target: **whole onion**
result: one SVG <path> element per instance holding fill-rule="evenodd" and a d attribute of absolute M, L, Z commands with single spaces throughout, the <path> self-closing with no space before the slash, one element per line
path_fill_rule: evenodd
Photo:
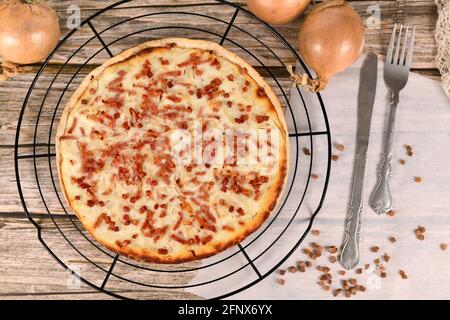
<path fill-rule="evenodd" d="M 302 14 L 307 8 L 312 0 L 247 0 L 247 4 L 250 11 L 265 22 L 277 25 L 282 24 L 288 23 L 294 20 Z"/>
<path fill-rule="evenodd" d="M 319 91 L 325 88 L 328 82 L 335 74 L 344 70 L 354 63 L 361 54 L 364 44 L 364 27 L 360 17 L 344 0 L 330 0 L 322 3 L 312 10 L 305 19 L 299 30 L 299 51 L 306 64 L 316 72 L 317 78 L 313 80 L 313 91 Z"/>
<path fill-rule="evenodd" d="M 55 47 L 59 39 L 60 31 L 58 18 L 53 10 L 45 1 L 39 0 L 4 0 L 0 5 L 0 56 L 4 59 L 19 64 L 29 64 L 44 61 Z"/>

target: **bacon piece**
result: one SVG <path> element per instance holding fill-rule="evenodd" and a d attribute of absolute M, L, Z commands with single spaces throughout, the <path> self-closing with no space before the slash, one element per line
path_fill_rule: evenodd
<path fill-rule="evenodd" d="M 185 240 L 184 238 L 177 236 L 179 235 L 173 234 L 172 233 L 171 238 L 174 240 L 182 244 L 188 244 L 188 240 Z"/>
<path fill-rule="evenodd" d="M 159 248 L 158 251 L 158 253 L 162 255 L 166 255 L 168 254 L 168 250 L 164 248 Z"/>
<path fill-rule="evenodd" d="M 148 209 L 147 206 L 144 205 L 140 207 L 139 212 L 139 213 L 143 214 L 143 213 L 147 212 Z"/>
<path fill-rule="evenodd" d="M 116 98 L 110 98 L 108 99 L 104 99 L 103 98 L 102 103 L 110 107 L 117 108 L 115 109 L 120 109 L 123 105 L 123 101 Z"/>
<path fill-rule="evenodd" d="M 119 231 L 119 228 L 116 226 L 114 221 L 105 213 L 101 213 L 96 220 L 93 227 L 94 227 L 94 229 L 100 226 L 101 222 L 103 221 L 108 225 L 108 229 L 112 231 L 117 232 Z"/>
<path fill-rule="evenodd" d="M 267 96 L 267 95 L 264 88 L 263 87 L 259 87 L 256 91 L 257 96 L 261 98 L 263 98 Z"/>
<path fill-rule="evenodd" d="M 224 230 L 232 232 L 236 230 L 232 227 L 228 225 L 225 225 L 221 228 Z"/>
<path fill-rule="evenodd" d="M 123 218 L 125 226 L 126 225 L 132 224 L 131 223 L 131 219 L 129 215 L 128 214 L 124 214 L 122 218 Z"/>
<path fill-rule="evenodd" d="M 97 218 L 93 226 L 94 229 L 98 228 L 100 225 L 103 220 L 104 222 L 105 216 L 106 218 L 106 213 L 101 213 Z"/>
<path fill-rule="evenodd" d="M 152 78 L 153 76 L 153 74 L 151 70 L 151 66 L 149 61 L 147 60 L 146 60 L 143 65 L 143 67 L 141 71 L 135 75 L 136 80 L 137 79 L 139 79 L 144 76 L 145 76 L 148 78 Z"/>
<path fill-rule="evenodd" d="M 174 71 L 166 71 L 168 72 L 161 73 L 160 78 L 161 79 L 165 78 L 166 77 L 178 77 L 182 75 L 182 71 L 181 70 L 178 70 Z"/>
<path fill-rule="evenodd" d="M 195 53 L 191 53 L 189 59 L 179 64 L 178 63 L 178 67 L 182 67 L 192 66 L 195 70 L 197 66 L 202 64 L 211 62 L 212 60 L 212 58 L 210 57 L 206 59 L 202 59 L 202 58 L 199 54 Z"/>
<path fill-rule="evenodd" d="M 183 214 L 180 212 L 178 212 L 179 218 L 173 228 L 174 231 L 177 230 L 180 226 L 183 220 Z"/>
<path fill-rule="evenodd" d="M 78 140 L 78 137 L 73 135 L 62 135 L 60 138 L 60 140 Z"/>
<path fill-rule="evenodd" d="M 244 114 L 243 116 L 242 114 L 240 118 L 235 118 L 235 122 L 241 124 L 247 121 L 249 117 L 249 116 Z"/>
<path fill-rule="evenodd" d="M 81 172 L 91 174 L 100 170 L 104 167 L 104 162 L 102 159 L 96 160 L 94 156 L 93 152 L 87 149 L 87 144 L 85 143 L 78 143 L 77 145 L 80 151 L 82 162 Z"/>
<path fill-rule="evenodd" d="M 258 124 L 269 120 L 269 116 L 265 115 L 256 115 L 255 118 Z"/>
<path fill-rule="evenodd" d="M 220 70 L 221 66 L 221 65 L 220 61 L 216 58 L 209 64 L 214 67 L 218 70 Z"/>
<path fill-rule="evenodd" d="M 213 236 L 211 235 L 206 236 L 205 238 L 201 239 L 201 243 L 204 245 L 209 242 L 213 239 Z"/>
<path fill-rule="evenodd" d="M 178 97 L 174 95 L 170 95 L 172 96 L 169 96 L 166 98 L 176 103 L 182 102 L 182 98 Z"/>
<path fill-rule="evenodd" d="M 155 103 L 151 102 L 153 101 L 146 100 L 148 101 L 144 101 L 141 106 L 142 109 L 145 113 L 149 112 L 153 115 L 156 115 L 158 112 L 158 108 Z"/>
<path fill-rule="evenodd" d="M 123 76 L 119 76 L 119 77 L 111 81 L 108 85 L 108 90 L 114 92 L 121 93 L 125 91 L 123 87 L 123 83 L 122 83 L 124 79 Z"/>
<path fill-rule="evenodd" d="M 126 130 L 128 130 L 126 131 L 130 130 L 130 126 L 128 122 L 129 121 L 127 121 L 123 123 L 122 127 Z"/>
<path fill-rule="evenodd" d="M 147 228 L 149 229 L 149 231 L 144 231 L 144 236 L 151 238 L 153 238 L 154 242 L 157 242 L 167 231 L 168 226 L 165 226 L 161 228 L 154 228 L 149 224 L 148 219 L 147 219 L 145 224 L 140 228 L 142 229 L 146 229 Z M 146 226 L 146 228 L 144 228 L 144 225 Z"/>
<path fill-rule="evenodd" d="M 115 241 L 117 242 L 115 242 L 118 247 L 121 248 L 128 246 L 131 242 L 131 241 L 127 239 L 127 240 L 122 241 L 118 240 Z"/>
<path fill-rule="evenodd" d="M 138 124 L 139 120 L 139 115 L 134 108 L 129 108 L 129 112 L 132 117 L 134 123 L 137 124 Z"/>

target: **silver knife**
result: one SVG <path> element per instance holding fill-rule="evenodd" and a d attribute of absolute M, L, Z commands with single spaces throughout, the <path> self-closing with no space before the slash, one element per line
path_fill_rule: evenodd
<path fill-rule="evenodd" d="M 378 59 L 376 54 L 369 54 L 364 61 L 360 75 L 360 81 L 358 97 L 358 111 L 357 140 L 351 191 L 351 196 L 347 216 L 345 228 L 345 236 L 340 257 L 340 261 L 343 267 L 349 270 L 354 268 L 359 263 L 359 243 L 361 227 L 363 200 L 363 190 L 366 160 L 368 147 L 370 130 L 373 107 L 375 98 L 377 79 L 377 71 Z"/>

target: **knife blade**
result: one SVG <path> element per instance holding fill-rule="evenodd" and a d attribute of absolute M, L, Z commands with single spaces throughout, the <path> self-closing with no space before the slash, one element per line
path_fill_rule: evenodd
<path fill-rule="evenodd" d="M 344 240 L 340 257 L 340 262 L 344 268 L 349 270 L 355 268 L 359 261 L 359 243 L 361 227 L 363 204 L 363 191 L 366 162 L 372 115 L 376 91 L 378 59 L 376 54 L 369 54 L 364 61 L 360 74 L 360 80 L 358 96 L 357 127 L 356 147 L 350 198 L 345 227 L 345 233 Z"/>

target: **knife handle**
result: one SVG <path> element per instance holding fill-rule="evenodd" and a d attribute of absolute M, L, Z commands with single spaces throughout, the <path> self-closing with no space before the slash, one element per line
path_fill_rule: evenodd
<path fill-rule="evenodd" d="M 392 174 L 392 165 L 391 165 L 393 145 L 393 136 L 398 103 L 399 101 L 399 97 L 398 92 L 392 92 L 388 128 L 386 134 L 384 152 L 381 157 L 377 172 L 378 180 L 370 199 L 370 207 L 378 214 L 384 214 L 392 209 L 392 197 L 389 184 Z"/>
<path fill-rule="evenodd" d="M 357 152 L 355 156 L 355 169 L 353 175 L 352 187 L 350 204 L 348 209 L 345 227 L 345 233 L 344 240 L 340 257 L 340 262 L 345 269 L 350 270 L 356 267 L 359 261 L 359 243 L 362 219 L 363 197 L 363 189 L 365 165 L 367 152 L 366 149 Z"/>
<path fill-rule="evenodd" d="M 362 212 L 362 202 L 361 205 L 357 207 L 350 207 L 348 210 L 348 217 L 346 222 L 345 231 L 345 236 L 340 257 L 340 261 L 343 267 L 348 270 L 354 269 L 358 265 L 359 259 L 359 243 L 361 226 Z"/>

